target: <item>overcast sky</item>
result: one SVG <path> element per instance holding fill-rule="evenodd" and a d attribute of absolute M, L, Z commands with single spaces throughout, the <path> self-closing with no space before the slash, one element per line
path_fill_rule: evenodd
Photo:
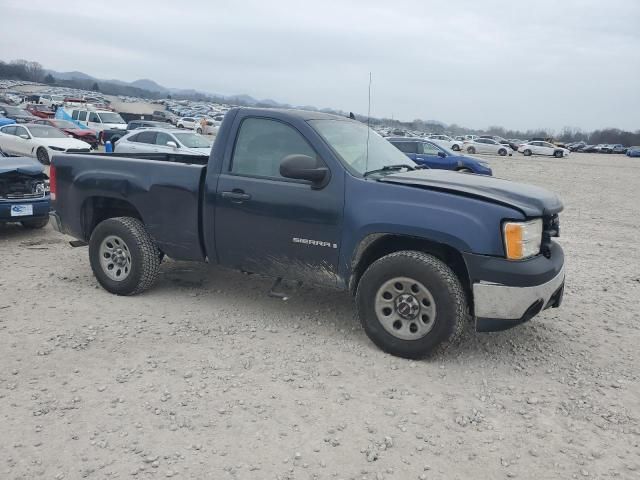
<path fill-rule="evenodd" d="M 31 59 L 57 71 L 79 70 L 99 78 L 114 78 L 130 81 L 148 77 L 167 87 L 188 88 L 223 94 L 248 94 L 259 99 L 270 98 L 295 105 L 312 105 L 366 113 L 368 76 L 372 71 L 372 114 L 405 120 L 432 119 L 478 128 L 494 125 L 523 129 L 542 127 L 558 129 L 567 126 L 589 129 L 612 127 L 640 130 L 640 0 L 540 0 L 533 2 L 486 0 L 413 1 L 329 0 L 310 2 L 295 0 L 217 1 L 195 0 L 175 2 L 152 1 L 0 0 L 0 60 Z"/>

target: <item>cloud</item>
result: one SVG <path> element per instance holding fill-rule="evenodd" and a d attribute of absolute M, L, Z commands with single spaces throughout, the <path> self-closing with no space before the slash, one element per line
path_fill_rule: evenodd
<path fill-rule="evenodd" d="M 480 128 L 490 125 L 524 128 L 573 126 L 588 129 L 611 126 L 638 130 L 640 60 L 639 1 L 610 0 L 605 5 L 596 0 L 537 1 L 534 7 L 525 7 L 521 2 L 456 0 L 447 2 L 370 0 L 309 2 L 237 0 L 233 2 L 194 0 L 187 3 L 145 1 L 65 2 L 4 0 L 0 5 L 3 21 L 3 41 L 0 45 L 0 59 L 29 58 L 57 70 L 80 70 L 98 77 L 128 80 L 151 78 L 166 86 L 197 89 L 224 94 L 247 93 L 258 98 L 271 98 L 288 103 L 366 112 L 368 73 L 373 72 L 372 114 L 410 120 L 415 118 L 434 119 Z"/>

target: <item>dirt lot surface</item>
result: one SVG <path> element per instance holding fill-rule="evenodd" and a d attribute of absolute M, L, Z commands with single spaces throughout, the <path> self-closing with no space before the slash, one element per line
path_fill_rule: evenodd
<path fill-rule="evenodd" d="M 99 288 L 90 271 L 86 248 L 73 248 L 49 227 L 33 233 L 14 225 L 0 228 L 0 479 L 152 478 L 235 479 L 496 479 L 640 478 L 640 247 L 640 160 L 621 156 L 577 154 L 566 160 L 516 157 L 489 159 L 498 176 L 537 184 L 561 193 L 567 207 L 560 220 L 567 261 L 567 283 L 563 308 L 547 311 L 525 326 L 497 334 L 466 334 L 460 345 L 441 356 L 423 361 L 408 361 L 386 355 L 372 345 L 355 320 L 351 299 L 342 293 L 304 287 L 286 302 L 266 296 L 270 281 L 197 264 L 165 261 L 156 287 L 139 297 L 118 298 Z"/>

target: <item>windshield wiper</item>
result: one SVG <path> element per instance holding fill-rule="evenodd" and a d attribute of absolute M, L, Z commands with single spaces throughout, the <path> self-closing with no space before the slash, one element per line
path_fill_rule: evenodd
<path fill-rule="evenodd" d="M 417 166 L 414 166 L 406 164 L 397 164 L 395 165 L 387 165 L 379 169 L 371 170 L 364 173 L 365 177 L 371 174 L 379 173 L 383 172 L 400 170 L 405 169 L 411 171 L 415 170 L 421 167 Z"/>

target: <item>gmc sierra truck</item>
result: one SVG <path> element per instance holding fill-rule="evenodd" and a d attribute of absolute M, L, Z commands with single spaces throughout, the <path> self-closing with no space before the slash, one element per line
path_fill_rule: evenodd
<path fill-rule="evenodd" d="M 226 114 L 210 156 L 85 154 L 54 155 L 50 173 L 54 228 L 78 239 L 75 244 L 88 244 L 90 265 L 99 283 L 109 292 L 119 295 L 138 294 L 151 286 L 158 275 L 162 257 L 219 264 L 239 270 L 345 290 L 354 295 L 357 312 L 366 333 L 375 344 L 391 354 L 414 359 L 453 344 L 468 319 L 474 319 L 477 331 L 503 330 L 529 320 L 544 309 L 561 305 L 564 282 L 564 254 L 553 238 L 559 235 L 558 213 L 564 208 L 556 195 L 541 188 L 480 175 L 423 169 L 365 125 L 353 120 L 317 112 L 236 107 Z"/>

